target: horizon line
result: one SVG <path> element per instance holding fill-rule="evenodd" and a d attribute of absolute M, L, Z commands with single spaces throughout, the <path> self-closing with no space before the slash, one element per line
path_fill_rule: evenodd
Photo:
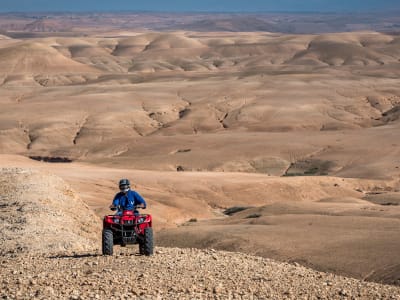
<path fill-rule="evenodd" d="M 190 10 L 186 11 L 150 10 L 82 10 L 42 10 L 44 11 L 36 10 L 28 10 L 24 11 L 20 10 L 16 11 L 11 10 L 9 11 L 1 11 L 0 9 L 0 14 L 25 14 L 29 13 L 34 14 L 54 14 L 77 13 L 77 14 L 94 13 L 138 13 L 177 14 L 274 14 L 278 13 L 297 14 L 330 14 L 353 13 L 361 14 L 380 13 L 396 13 L 400 12 L 400 8 L 393 10 L 388 9 L 376 10 L 356 10 L 352 9 L 344 10 L 292 10 L 294 11 L 286 10 L 256 11 L 237 11 L 239 10 L 231 11 L 212 11 Z"/>

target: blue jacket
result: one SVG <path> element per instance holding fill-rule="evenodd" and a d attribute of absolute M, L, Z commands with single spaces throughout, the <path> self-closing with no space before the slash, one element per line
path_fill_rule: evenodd
<path fill-rule="evenodd" d="M 135 205 L 144 204 L 145 208 L 147 206 L 145 201 L 140 195 L 140 194 L 135 191 L 129 190 L 126 194 L 122 192 L 117 193 L 114 198 L 113 200 L 113 204 L 115 207 L 119 207 L 119 210 L 123 211 L 124 210 L 133 210 Z"/>

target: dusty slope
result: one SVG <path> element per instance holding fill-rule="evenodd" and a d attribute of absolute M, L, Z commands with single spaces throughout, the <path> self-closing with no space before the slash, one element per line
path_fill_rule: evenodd
<path fill-rule="evenodd" d="M 83 203 L 63 180 L 56 176 L 28 169 L 14 168 L 0 168 L 0 218 L 1 244 L 0 255 L 11 253 L 55 253 L 68 250 L 95 250 L 99 242 L 98 233 L 100 229 L 100 219 Z"/>

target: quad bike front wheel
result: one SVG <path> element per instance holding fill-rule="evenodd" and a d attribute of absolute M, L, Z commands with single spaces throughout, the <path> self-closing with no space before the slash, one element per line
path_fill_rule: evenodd
<path fill-rule="evenodd" d="M 139 245 L 139 250 L 140 254 L 148 256 L 153 255 L 153 231 L 151 227 L 147 227 L 149 228 L 145 228 L 144 233 L 144 239 L 142 243 L 140 244 Z"/>
<path fill-rule="evenodd" d="M 113 255 L 113 234 L 112 230 L 108 229 L 104 229 L 102 233 L 102 254 L 105 255 Z"/>

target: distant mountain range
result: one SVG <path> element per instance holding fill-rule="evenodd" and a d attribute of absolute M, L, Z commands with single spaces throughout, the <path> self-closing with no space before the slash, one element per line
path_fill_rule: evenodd
<path fill-rule="evenodd" d="M 137 13 L 131 12 L 129 13 L 7 13 L 0 14 L 0 31 L 5 32 L 58 32 L 84 32 L 88 30 L 108 30 L 113 29 L 132 30 L 148 30 L 167 31 L 182 30 L 203 32 L 210 31 L 235 32 L 250 32 L 257 31 L 306 34 L 336 32 L 361 31 L 400 32 L 400 13 L 395 12 L 374 14 L 368 13 L 351 14 L 347 13 L 269 13 L 257 14 L 207 13 Z"/>

